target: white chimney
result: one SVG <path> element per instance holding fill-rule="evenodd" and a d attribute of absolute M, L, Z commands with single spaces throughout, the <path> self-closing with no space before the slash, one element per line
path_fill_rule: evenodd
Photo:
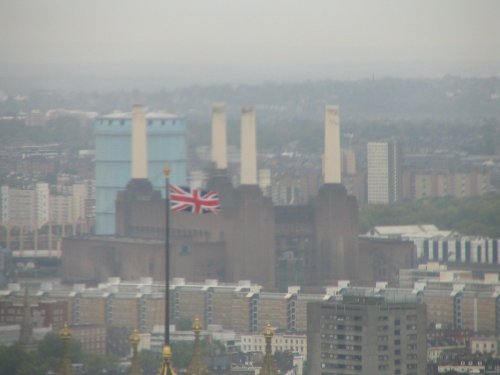
<path fill-rule="evenodd" d="M 227 152 L 226 148 L 227 143 L 226 128 L 226 120 L 225 107 L 223 103 L 214 103 L 212 109 L 212 160 L 215 164 L 216 169 L 227 169 Z"/>
<path fill-rule="evenodd" d="M 147 179 L 148 172 L 147 167 L 147 131 L 146 118 L 144 106 L 140 105 L 136 105 L 133 107 L 132 118 L 132 179 Z"/>
<path fill-rule="evenodd" d="M 241 185 L 256 185 L 257 183 L 256 146 L 255 110 L 251 107 L 245 107 L 242 109 L 241 126 Z"/>
<path fill-rule="evenodd" d="M 341 155 L 340 142 L 339 119 L 339 111 L 338 106 L 327 105 L 325 108 L 325 138 L 324 155 L 323 166 L 324 184 L 341 183 Z"/>

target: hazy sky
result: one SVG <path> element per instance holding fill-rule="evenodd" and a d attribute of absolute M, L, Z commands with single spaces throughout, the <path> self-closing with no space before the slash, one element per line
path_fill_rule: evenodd
<path fill-rule="evenodd" d="M 104 0 L 0 0 L 0 62 L 23 63 L 163 63 L 200 65 L 204 64 L 263 68 L 270 66 L 298 67 L 358 63 L 364 64 L 417 62 L 473 68 L 476 73 L 500 74 L 500 1 L 464 0 L 373 1 L 333 0 Z"/>

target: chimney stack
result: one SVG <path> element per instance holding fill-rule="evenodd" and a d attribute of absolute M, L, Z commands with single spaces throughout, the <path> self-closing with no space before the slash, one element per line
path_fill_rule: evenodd
<path fill-rule="evenodd" d="M 226 128 L 226 120 L 225 107 L 223 103 L 214 103 L 212 109 L 212 148 L 211 152 L 212 156 L 212 160 L 215 164 L 215 168 L 219 170 L 227 168 L 227 152 L 226 147 L 227 143 Z"/>
<path fill-rule="evenodd" d="M 145 110 L 144 105 L 134 105 L 132 115 L 132 179 L 147 179 L 148 174 L 147 165 L 147 130 Z"/>
<path fill-rule="evenodd" d="M 245 107 L 242 109 L 241 126 L 241 185 L 257 185 L 257 174 L 256 151 L 256 139 L 255 116 L 255 110 L 251 107 Z"/>
<path fill-rule="evenodd" d="M 339 110 L 338 106 L 327 105 L 325 108 L 325 138 L 324 155 L 323 166 L 324 184 L 337 184 L 341 183 L 341 156 L 340 141 L 339 118 Z"/>

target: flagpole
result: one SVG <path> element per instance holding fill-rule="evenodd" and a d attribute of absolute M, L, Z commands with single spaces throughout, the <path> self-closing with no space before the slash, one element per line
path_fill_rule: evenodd
<path fill-rule="evenodd" d="M 165 316 L 164 339 L 164 346 L 170 346 L 169 327 L 169 296 L 170 262 L 170 203 L 169 184 L 170 168 L 167 162 L 163 170 L 165 178 L 166 203 L 165 210 L 165 222 L 166 220 L 165 229 Z"/>

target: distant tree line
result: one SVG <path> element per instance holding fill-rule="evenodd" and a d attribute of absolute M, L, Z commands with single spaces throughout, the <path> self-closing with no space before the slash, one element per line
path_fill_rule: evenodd
<path fill-rule="evenodd" d="M 67 148 L 74 151 L 87 148 L 93 148 L 93 128 L 90 126 L 82 126 L 77 119 L 70 117 L 63 117 L 50 120 L 43 126 L 28 126 L 19 121 L 13 120 L 2 120 L 0 123 L 0 146 L 12 146 L 30 144 L 61 143 Z"/>
<path fill-rule="evenodd" d="M 391 225 L 434 224 L 441 229 L 454 230 L 467 235 L 487 236 L 493 238 L 500 238 L 500 193 L 491 193 L 480 196 L 461 199 L 450 197 L 426 199 L 415 201 L 401 202 L 385 205 L 368 205 L 361 208 L 359 219 L 360 232 L 365 233 L 374 226 Z"/>
<path fill-rule="evenodd" d="M 63 353 L 63 348 L 61 339 L 55 334 L 48 334 L 38 344 L 38 349 L 36 353 L 25 353 L 18 344 L 7 346 L 0 346 L 0 375 L 44 375 L 52 373 L 54 374 L 58 373 Z M 75 340 L 71 340 L 69 346 L 69 352 L 71 363 L 81 363 L 89 374 L 103 373 L 103 370 L 110 374 L 117 373 L 118 369 L 118 359 L 113 357 L 102 357 L 94 354 L 84 353 L 79 342 Z"/>

